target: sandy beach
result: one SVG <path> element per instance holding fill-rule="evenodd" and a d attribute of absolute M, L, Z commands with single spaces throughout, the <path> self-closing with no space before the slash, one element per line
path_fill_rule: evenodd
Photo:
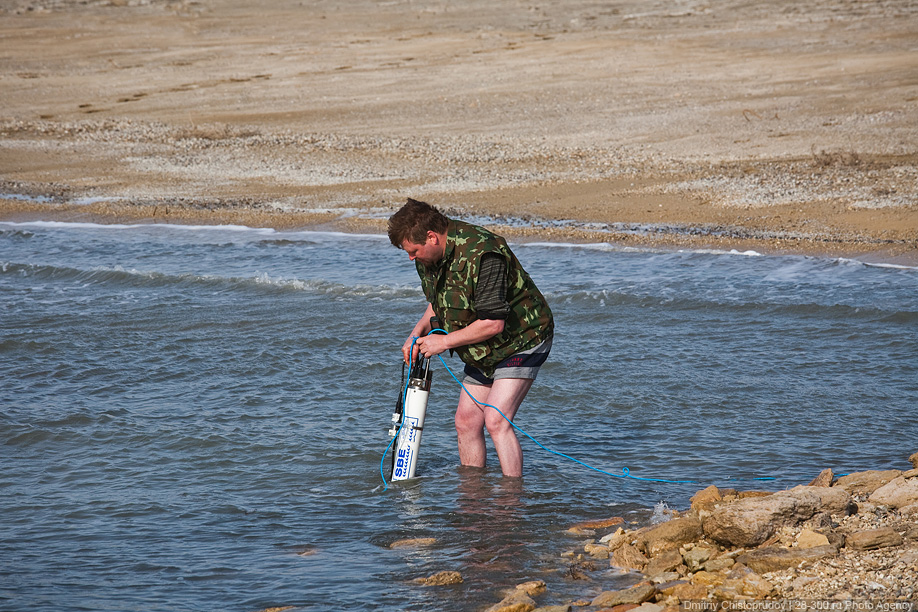
<path fill-rule="evenodd" d="M 918 262 L 918 7 L 911 1 L 651 1 L 527 3 L 514 0 L 451 2 L 438 0 L 245 2 L 238 0 L 11 0 L 0 5 L 0 218 L 216 223 L 383 232 L 386 217 L 410 196 L 437 204 L 452 213 L 470 214 L 516 239 L 603 241 L 624 245 L 733 249 L 836 255 L 905 263 Z"/>

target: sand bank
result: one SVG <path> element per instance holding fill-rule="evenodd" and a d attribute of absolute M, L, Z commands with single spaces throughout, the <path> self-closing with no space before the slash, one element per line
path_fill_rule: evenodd
<path fill-rule="evenodd" d="M 383 231 L 385 218 L 409 197 L 425 199 L 455 214 L 474 214 L 519 239 L 605 241 L 628 245 L 754 249 L 765 252 L 803 252 L 911 262 L 918 260 L 918 67 L 918 8 L 907 0 L 863 4 L 816 0 L 759 4 L 730 0 L 715 3 L 655 1 L 524 3 L 508 0 L 453 3 L 434 0 L 277 2 L 118 0 L 16 0 L 0 6 L 0 196 L 0 217 L 231 223 L 260 226 Z"/>

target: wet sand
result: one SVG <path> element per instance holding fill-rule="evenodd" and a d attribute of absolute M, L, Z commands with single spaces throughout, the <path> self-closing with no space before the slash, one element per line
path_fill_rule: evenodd
<path fill-rule="evenodd" d="M 451 2 L 429 0 L 272 2 L 148 0 L 13 0 L 0 4 L 0 218 L 213 223 L 382 232 L 388 215 L 409 197 L 430 201 L 454 214 L 474 215 L 519 240 L 604 241 L 627 245 L 729 249 L 853 256 L 874 261 L 918 263 L 918 6 L 906 0 L 877 3 L 817 0 L 752 3 L 738 0 L 523 3 L 513 0 Z"/>

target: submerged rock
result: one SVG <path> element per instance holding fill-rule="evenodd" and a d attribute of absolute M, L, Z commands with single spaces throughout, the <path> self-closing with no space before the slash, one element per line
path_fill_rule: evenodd
<path fill-rule="evenodd" d="M 426 578 L 419 578 L 414 581 L 429 586 L 439 586 L 444 585 L 459 584 L 463 583 L 463 579 L 460 573 L 456 571 L 440 571 Z"/>

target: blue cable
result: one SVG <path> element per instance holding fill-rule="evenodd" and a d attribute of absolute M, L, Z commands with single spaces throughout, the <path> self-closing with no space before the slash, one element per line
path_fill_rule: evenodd
<path fill-rule="evenodd" d="M 640 477 L 631 475 L 628 467 L 622 467 L 622 474 L 618 474 L 597 468 L 563 453 L 547 448 L 532 436 L 505 416 L 503 412 L 495 406 L 477 400 L 456 376 L 443 359 L 442 355 L 438 355 L 439 360 L 453 379 L 472 400 L 477 405 L 490 407 L 497 411 L 511 426 L 531 440 L 538 446 L 549 453 L 565 458 L 592 470 L 612 477 L 650 482 L 655 482 L 675 484 L 699 484 L 699 481 L 687 480 L 674 480 Z M 388 487 L 382 469 L 384 459 L 393 441 L 398 437 L 398 432 L 389 443 L 380 462 L 380 471 L 385 485 L 384 492 Z M 751 480 L 776 480 L 772 477 L 758 477 Z M 413 354 L 414 345 L 418 338 L 414 337 L 409 355 Z M 437 331 L 448 333 L 441 329 L 431 330 L 428 335 Z M 405 398 L 407 394 L 407 385 L 406 383 Z"/>

